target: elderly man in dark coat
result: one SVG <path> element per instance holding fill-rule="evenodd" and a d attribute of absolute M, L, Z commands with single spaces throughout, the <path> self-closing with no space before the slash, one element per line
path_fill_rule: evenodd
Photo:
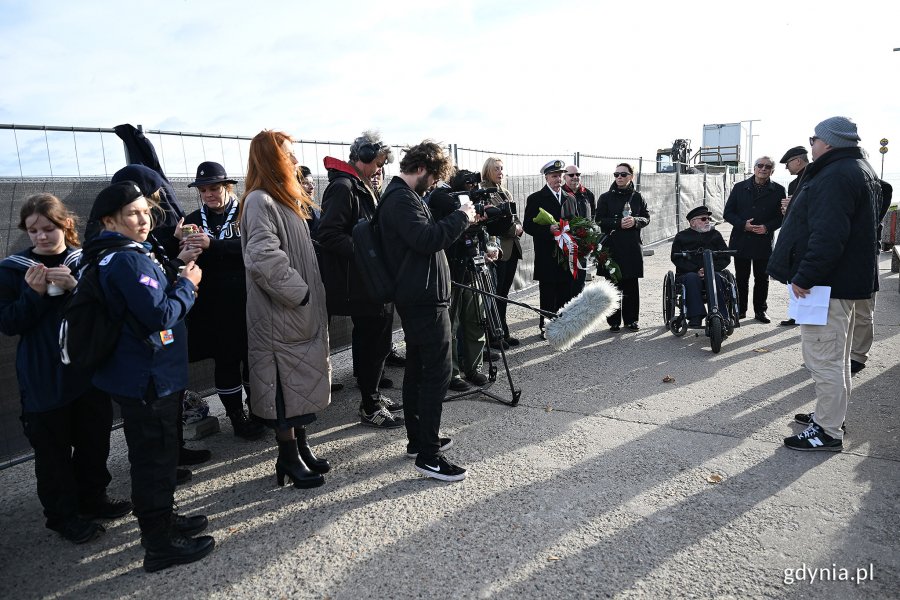
<path fill-rule="evenodd" d="M 768 277 L 766 270 L 773 243 L 774 231 L 780 227 L 782 221 L 781 202 L 786 196 L 784 187 L 770 180 L 775 161 L 765 155 L 755 161 L 754 176 L 734 185 L 724 208 L 724 217 L 733 227 L 728 247 L 735 251 L 735 271 L 740 307 L 740 318 L 745 318 L 749 295 L 749 281 L 751 266 L 754 277 L 753 306 L 756 320 L 766 324 L 771 322 L 767 315 Z"/>
<path fill-rule="evenodd" d="M 569 219 L 575 216 L 588 217 L 590 209 L 586 201 L 579 202 L 575 197 L 568 194 L 562 189 L 562 175 L 565 171 L 565 163 L 560 160 L 554 160 L 547 163 L 540 169 L 545 178 L 546 185 L 536 192 L 528 196 L 523 219 L 523 230 L 533 238 L 534 252 L 534 280 L 539 281 L 540 309 L 555 312 L 584 288 L 585 272 L 581 269 L 574 278 L 571 269 L 558 261 L 556 253 L 557 243 L 555 234 L 559 229 L 559 224 L 543 225 L 536 224 L 533 220 L 542 208 L 558 222 L 562 218 Z M 544 338 L 544 317 L 541 315 L 539 326 L 542 339 Z"/>
<path fill-rule="evenodd" d="M 714 229 L 711 220 L 711 212 L 705 205 L 692 209 L 686 216 L 690 227 L 677 233 L 672 243 L 670 259 L 676 268 L 676 277 L 685 287 L 685 308 L 690 327 L 700 327 L 707 312 L 703 301 L 702 292 L 704 279 L 707 275 L 704 271 L 702 254 L 682 256 L 681 252 L 709 249 L 715 251 L 728 250 L 721 233 Z M 727 254 L 713 255 L 714 266 L 717 272 L 724 270 L 730 264 L 730 258 Z M 725 280 L 718 280 L 717 289 L 719 293 L 719 306 L 725 306 L 725 299 L 723 293 L 726 284 Z"/>
<path fill-rule="evenodd" d="M 803 361 L 815 382 L 816 405 L 814 412 L 797 414 L 794 420 L 809 426 L 802 433 L 784 439 L 787 448 L 806 451 L 842 451 L 843 426 L 852 386 L 850 379 L 851 334 L 856 304 L 870 299 L 877 287 L 877 219 L 882 200 L 882 188 L 873 169 L 858 146 L 859 137 L 855 123 L 844 117 L 832 117 L 818 124 L 810 140 L 814 162 L 807 167 L 805 178 L 795 195 L 768 267 L 769 274 L 778 281 L 789 284 L 794 297 L 805 298 L 815 286 L 830 286 L 827 320 L 823 325 L 800 324 Z"/>

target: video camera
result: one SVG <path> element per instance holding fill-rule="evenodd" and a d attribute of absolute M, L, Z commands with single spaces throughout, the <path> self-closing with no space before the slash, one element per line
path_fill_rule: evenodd
<path fill-rule="evenodd" d="M 473 203 L 476 214 L 486 217 L 486 222 L 516 215 L 517 211 L 515 203 L 505 202 L 495 205 L 489 203 L 490 196 L 498 191 L 498 187 L 493 187 L 481 189 L 477 187 L 482 181 L 480 173 L 471 173 L 462 178 L 463 183 L 468 186 L 475 186 L 474 189 L 455 192 L 449 194 L 456 202 L 456 209 L 460 206 L 461 202 L 467 199 Z"/>

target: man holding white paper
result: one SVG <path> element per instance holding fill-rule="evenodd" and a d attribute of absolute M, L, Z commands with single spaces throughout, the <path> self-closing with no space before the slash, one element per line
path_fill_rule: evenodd
<path fill-rule="evenodd" d="M 785 438 L 784 443 L 788 448 L 805 451 L 842 451 L 842 427 L 851 393 L 850 338 L 855 302 L 868 300 L 874 292 L 877 278 L 876 229 L 882 191 L 877 177 L 860 147 L 856 124 L 846 117 L 832 117 L 818 124 L 810 141 L 814 162 L 807 167 L 804 179 L 794 196 L 768 265 L 767 273 L 775 279 L 790 285 L 792 295 L 802 304 L 816 286 L 831 286 L 826 323 L 819 325 L 801 323 L 801 344 L 803 359 L 815 382 L 816 404 L 814 412 L 797 414 L 796 421 L 809 425 L 801 434 Z"/>

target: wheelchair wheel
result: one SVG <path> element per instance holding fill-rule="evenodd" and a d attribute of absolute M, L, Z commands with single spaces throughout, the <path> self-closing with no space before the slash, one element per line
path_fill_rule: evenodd
<path fill-rule="evenodd" d="M 684 336 L 688 329 L 688 322 L 686 318 L 682 316 L 680 316 L 673 319 L 673 320 L 669 326 L 670 330 L 675 336 L 680 337 Z"/>
<path fill-rule="evenodd" d="M 663 286 L 662 308 L 663 310 L 664 324 L 668 327 L 672 327 L 675 310 L 675 276 L 670 270 L 664 277 Z"/>
<path fill-rule="evenodd" d="M 713 353 L 719 353 L 724 336 L 724 329 L 723 324 L 724 320 L 720 315 L 710 315 L 708 320 L 709 334 L 711 341 L 711 346 Z"/>

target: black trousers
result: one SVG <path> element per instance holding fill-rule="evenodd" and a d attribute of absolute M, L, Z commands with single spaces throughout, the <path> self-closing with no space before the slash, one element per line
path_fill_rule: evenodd
<path fill-rule="evenodd" d="M 113 417 L 112 406 L 108 395 L 93 387 L 70 404 L 50 411 L 23 413 L 21 417 L 25 434 L 34 450 L 34 465 L 39 499 L 44 509 L 47 527 L 56 529 L 77 514 L 79 503 L 88 504 L 101 498 L 112 478 L 106 465 L 110 448 L 110 434 Z"/>
<path fill-rule="evenodd" d="M 385 360 L 391 351 L 393 310 L 387 314 L 372 316 L 350 316 L 353 324 L 352 339 L 352 358 L 358 385 L 361 395 L 361 406 L 365 412 L 370 413 L 375 411 L 379 395 L 378 386 L 383 373 Z"/>
<path fill-rule="evenodd" d="M 547 311 L 556 312 L 570 300 L 576 296 L 583 290 L 585 281 L 585 276 L 583 271 L 579 271 L 577 278 L 565 278 L 561 280 L 539 280 L 539 288 L 540 308 Z M 539 321 L 539 327 L 543 330 L 545 318 L 541 315 Z"/>
<path fill-rule="evenodd" d="M 639 297 L 639 278 L 621 278 L 619 282 L 614 284 L 622 292 L 621 307 L 608 317 L 607 321 L 610 326 L 619 326 L 623 320 L 626 326 L 639 321 L 640 298 Z"/>
<path fill-rule="evenodd" d="M 752 266 L 754 280 L 753 301 L 753 307 L 755 314 L 768 310 L 767 300 L 769 281 L 766 271 L 769 258 L 759 259 L 747 259 L 735 257 L 735 275 L 738 292 L 741 313 L 747 312 L 749 293 L 749 279 Z"/>
<path fill-rule="evenodd" d="M 507 298 L 514 281 L 519 259 L 514 258 L 507 261 L 502 261 L 494 263 L 496 275 L 496 294 Z M 496 303 L 500 317 L 504 332 L 504 337 L 509 337 L 509 329 L 507 323 L 507 302 L 497 299 Z"/>
<path fill-rule="evenodd" d="M 178 430 L 183 390 L 160 398 L 152 397 L 142 401 L 136 398 L 112 397 L 120 405 L 129 457 L 134 514 L 142 524 L 171 513 L 173 508 L 177 462 L 179 450 Z"/>
<path fill-rule="evenodd" d="M 439 451 L 439 434 L 442 411 L 442 403 L 447 392 L 451 376 L 451 352 L 450 319 L 447 307 L 435 307 L 431 314 L 420 313 L 408 314 L 398 307 L 402 321 L 406 342 L 406 362 L 403 386 L 404 419 L 410 447 L 416 448 L 425 461 L 433 458 Z"/>

